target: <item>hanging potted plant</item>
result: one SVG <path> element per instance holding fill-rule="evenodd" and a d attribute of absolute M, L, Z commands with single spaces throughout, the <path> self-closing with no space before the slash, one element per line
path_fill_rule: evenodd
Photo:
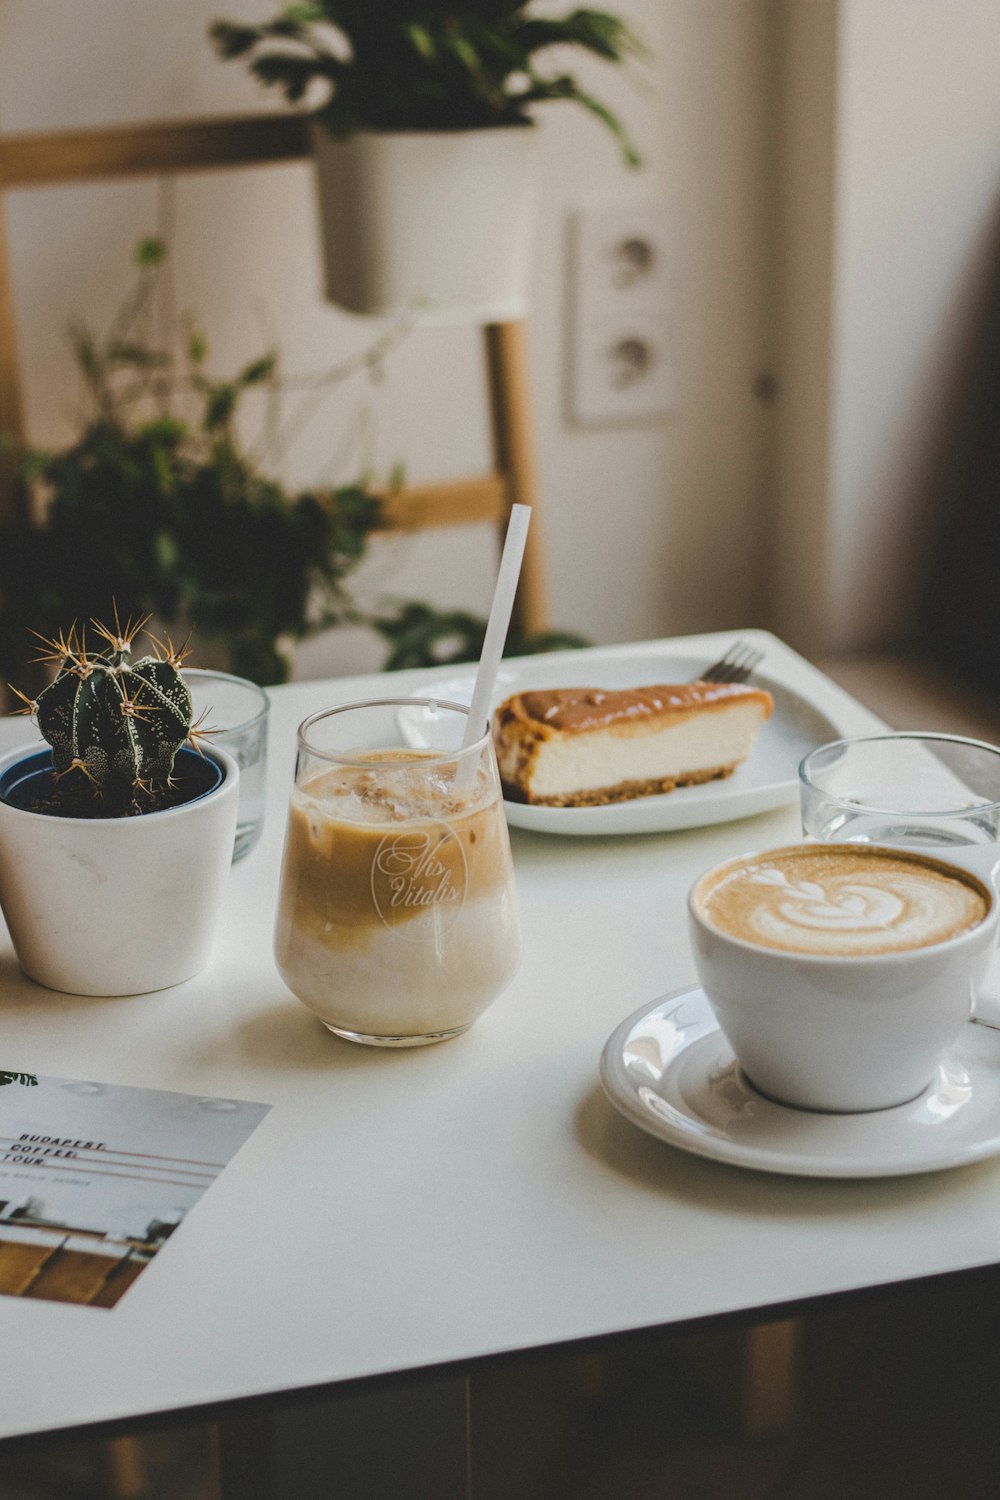
<path fill-rule="evenodd" d="M 563 17 L 529 15 L 531 0 L 480 0 L 476 5 L 450 0 L 308 0 L 287 6 L 275 20 L 259 26 L 218 20 L 209 32 L 222 58 L 245 57 L 260 82 L 281 89 L 293 105 L 316 93 L 314 144 L 327 296 L 348 310 L 369 315 L 406 307 L 420 312 L 425 321 L 471 316 L 480 321 L 502 321 L 523 315 L 530 259 L 538 145 L 533 123 L 533 106 L 550 99 L 573 99 L 596 115 L 614 133 L 628 163 L 639 159 L 615 114 L 578 85 L 573 75 L 543 63 L 553 48 L 577 47 L 615 64 L 640 49 L 623 20 L 602 11 L 580 8 Z"/>
<path fill-rule="evenodd" d="M 86 631 L 73 628 L 47 643 L 46 657 L 56 668 L 54 679 L 33 700 L 21 695 L 50 748 L 22 747 L 0 758 L 0 903 L 20 965 L 31 978 L 51 988 L 77 994 L 114 996 L 158 990 L 190 978 L 206 964 L 221 908 L 234 845 L 239 770 L 227 752 L 203 744 L 204 728 L 192 724 L 192 699 L 180 669 L 183 653 L 154 641 L 155 652 L 132 661 L 133 642 L 143 623 L 120 625 L 116 608 L 114 629 L 95 625 L 100 646 L 90 649 Z"/>

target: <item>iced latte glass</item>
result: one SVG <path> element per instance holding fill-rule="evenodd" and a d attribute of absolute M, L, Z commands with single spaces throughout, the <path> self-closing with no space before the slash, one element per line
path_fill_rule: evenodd
<path fill-rule="evenodd" d="M 509 840 L 490 733 L 461 749 L 468 711 L 463 706 L 418 699 L 391 699 L 352 704 L 315 714 L 301 724 L 282 870 L 275 940 L 276 965 L 291 991 L 336 1034 L 361 1043 L 400 1047 L 444 1040 L 464 1032 L 511 981 L 520 958 L 520 933 Z"/>

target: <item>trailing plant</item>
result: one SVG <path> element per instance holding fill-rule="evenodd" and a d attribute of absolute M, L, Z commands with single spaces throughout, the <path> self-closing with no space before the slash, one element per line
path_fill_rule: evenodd
<path fill-rule="evenodd" d="M 273 403 L 278 390 L 277 355 L 268 351 L 226 380 L 208 375 L 208 344 L 198 328 L 185 329 L 181 350 L 156 340 L 151 313 L 166 253 L 161 241 L 149 240 L 138 247 L 138 284 L 102 339 L 80 324 L 71 329 L 74 353 L 83 378 L 85 402 L 82 432 L 66 449 L 28 452 L 17 470 L 14 515 L 0 526 L 0 673 L 8 678 L 22 670 L 24 630 L 29 621 L 44 635 L 53 637 L 67 619 L 99 616 L 111 596 L 128 616 L 150 615 L 181 634 L 197 619 L 200 643 L 219 646 L 231 670 L 265 684 L 287 677 L 291 643 L 357 615 L 344 581 L 364 554 L 369 536 L 381 521 L 381 500 L 366 481 L 290 493 L 241 442 L 236 426 L 241 401 L 250 389 L 263 388 Z M 301 399 L 304 403 L 366 363 L 376 364 L 398 330 L 363 355 L 314 380 Z M 279 450 L 283 436 L 272 432 L 272 446 Z"/>
<path fill-rule="evenodd" d="M 93 631 L 102 644 L 95 650 L 88 649 L 86 627 L 60 630 L 52 640 L 44 640 L 44 660 L 56 664 L 56 677 L 33 699 L 15 689 L 52 750 L 53 790 L 44 810 L 77 817 L 119 817 L 154 811 L 172 804 L 177 785 L 174 775 L 176 752 L 186 743 L 197 744 L 205 730 L 192 723 L 192 695 L 180 671 L 184 653 L 151 637 L 155 652 L 132 661 L 133 643 L 146 621 L 121 623 L 116 606 L 114 629 L 92 620 Z"/>
<path fill-rule="evenodd" d="M 279 88 L 291 104 L 301 103 L 314 84 L 322 85 L 323 98 L 314 111 L 319 123 L 340 139 L 362 130 L 452 130 L 531 123 L 533 106 L 556 98 L 575 101 L 597 116 L 615 135 L 627 161 L 634 166 L 640 159 L 616 115 L 560 67 L 565 48 L 577 48 L 616 65 L 642 50 L 624 20 L 602 10 L 578 8 L 561 17 L 532 15 L 529 0 L 311 0 L 287 5 L 273 20 L 257 26 L 219 19 L 209 32 L 221 58 L 247 58 L 252 72 L 263 85 Z"/>
<path fill-rule="evenodd" d="M 180 637 L 197 621 L 199 644 L 221 653 L 229 670 L 265 685 L 288 677 L 293 643 L 340 624 L 370 625 L 389 645 L 388 668 L 471 659 L 479 654 L 485 620 L 415 601 L 371 613 L 354 599 L 348 580 L 382 521 L 382 497 L 364 477 L 351 484 L 292 491 L 262 469 L 263 453 L 280 454 L 297 426 L 335 384 L 360 371 L 376 379 L 383 360 L 406 326 L 392 328 L 361 354 L 304 383 L 298 404 L 285 424 L 278 422 L 282 389 L 276 353 L 267 351 L 225 380 L 208 374 L 208 342 L 196 326 L 185 327 L 182 338 L 158 338 L 155 312 L 167 255 L 163 241 L 149 238 L 136 248 L 137 280 L 104 337 L 81 323 L 71 329 L 72 347 L 84 384 L 82 431 L 65 449 L 28 451 L 16 468 L 14 509 L 0 524 L 0 681 L 26 680 L 25 638 L 29 623 L 44 637 L 57 640 L 66 620 L 100 617 L 112 597 L 125 617 L 152 617 Z M 255 389 L 268 400 L 267 441 L 259 451 L 246 448 L 237 429 L 242 402 Z M 584 643 L 580 637 L 557 635 L 508 639 L 507 654 Z"/>
<path fill-rule="evenodd" d="M 395 615 L 373 615 L 368 621 L 389 644 L 389 654 L 384 664 L 386 670 L 477 661 L 482 652 L 487 624 L 485 619 L 462 610 L 439 610 L 418 601 L 400 604 Z M 586 646 L 588 641 L 578 634 L 563 630 L 526 634 L 513 627 L 507 635 L 504 651 L 505 656 L 518 656 Z"/>

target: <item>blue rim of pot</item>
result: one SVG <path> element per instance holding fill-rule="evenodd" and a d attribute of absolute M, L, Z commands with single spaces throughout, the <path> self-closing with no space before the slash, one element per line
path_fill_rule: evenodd
<path fill-rule="evenodd" d="M 36 811 L 30 804 L 43 789 L 52 783 L 52 751 L 47 749 L 33 751 L 12 762 L 0 774 L 0 801 L 17 810 L 32 813 L 37 816 L 56 816 L 43 810 Z M 184 775 L 189 776 L 193 773 L 200 786 L 194 794 L 163 809 L 141 815 L 143 819 L 179 811 L 207 797 L 221 785 L 226 776 L 225 765 L 209 753 L 201 753 L 188 747 L 181 747 L 177 755 L 178 762 L 183 757 Z M 74 821 L 103 821 L 78 819 Z M 117 823 L 129 819 L 115 819 Z"/>

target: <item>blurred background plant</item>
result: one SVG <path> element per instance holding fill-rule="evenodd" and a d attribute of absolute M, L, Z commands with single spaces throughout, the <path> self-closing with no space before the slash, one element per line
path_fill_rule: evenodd
<path fill-rule="evenodd" d="M 208 343 L 197 325 L 179 326 L 158 338 L 153 311 L 168 264 L 163 240 L 150 237 L 135 249 L 137 281 L 102 338 L 78 322 L 69 331 L 84 390 L 83 430 L 66 449 L 27 452 L 18 465 L 14 514 L 0 526 L 0 678 L 22 679 L 30 627 L 48 637 L 71 621 L 103 616 L 113 598 L 124 615 L 151 615 L 164 627 L 181 634 L 195 626 L 197 648 L 209 648 L 227 669 L 266 685 L 287 679 L 294 643 L 341 624 L 368 624 L 388 643 L 387 668 L 466 660 L 477 656 L 486 622 L 472 615 L 407 601 L 372 612 L 360 606 L 347 585 L 381 519 L 381 496 L 368 475 L 347 484 L 291 492 L 262 466 L 264 453 L 281 453 L 283 436 L 295 428 L 296 412 L 282 425 L 283 386 L 276 352 L 268 351 L 225 380 L 208 374 Z M 300 401 L 309 402 L 362 368 L 376 377 L 385 356 L 407 330 L 399 323 L 361 355 L 307 382 Z M 256 388 L 266 397 L 265 437 L 257 448 L 246 445 L 236 428 L 241 400 Z M 511 637 L 508 653 L 585 643 L 575 635 L 553 634 L 531 639 Z M 402 481 L 399 470 L 385 487 L 389 492 Z"/>
<path fill-rule="evenodd" d="M 389 645 L 389 653 L 384 663 L 384 670 L 399 670 L 436 664 L 458 663 L 478 660 L 482 650 L 486 628 L 486 619 L 462 610 L 441 610 L 425 603 L 410 601 L 398 605 L 392 614 L 368 614 L 365 619 Z M 574 632 L 559 629 L 525 635 L 512 625 L 503 651 L 506 656 L 532 655 L 562 649 L 576 649 L 590 644 L 586 638 Z"/>
<path fill-rule="evenodd" d="M 315 82 L 323 87 L 314 111 L 317 122 L 336 137 L 346 138 L 360 130 L 461 130 L 532 123 L 532 107 L 548 100 L 569 99 L 589 110 L 616 136 L 627 163 L 637 165 L 639 157 L 616 115 L 561 68 L 571 47 L 618 65 L 643 50 L 623 19 L 603 11 L 580 7 L 563 16 L 528 14 L 531 0 L 479 0 L 474 4 L 435 0 L 301 0 L 286 6 L 273 20 L 258 26 L 220 20 L 209 31 L 222 58 L 246 58 L 254 75 L 265 85 L 281 89 L 290 103 L 301 103 Z M 553 68 L 539 62 L 539 53 L 558 64 Z"/>
<path fill-rule="evenodd" d="M 83 322 L 70 328 L 72 347 L 84 385 L 84 422 L 78 439 L 63 450 L 29 452 L 20 464 L 15 518 L 0 531 L 0 666 L 8 678 L 22 650 L 25 624 L 48 636 L 71 620 L 103 616 L 112 597 L 125 614 L 150 614 L 172 630 L 186 631 L 196 621 L 199 641 L 221 650 L 229 670 L 267 684 L 288 675 L 287 643 L 340 622 L 353 608 L 343 584 L 379 521 L 379 501 L 366 482 L 294 493 L 261 471 L 236 434 L 240 399 L 255 386 L 277 391 L 279 362 L 272 351 L 252 360 L 230 379 L 214 379 L 207 373 L 208 343 L 194 325 L 184 330 L 177 349 L 157 344 L 150 315 L 168 255 L 163 241 L 149 238 L 136 248 L 138 279 L 104 337 L 97 338 Z"/>

